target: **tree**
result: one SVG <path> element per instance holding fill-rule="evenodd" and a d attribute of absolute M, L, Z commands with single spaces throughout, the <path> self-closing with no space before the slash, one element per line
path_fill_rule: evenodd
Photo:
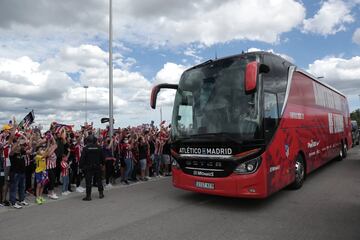
<path fill-rule="evenodd" d="M 351 120 L 356 120 L 359 126 L 360 122 L 360 109 L 357 109 L 355 110 L 354 111 L 350 113 L 350 116 Z"/>

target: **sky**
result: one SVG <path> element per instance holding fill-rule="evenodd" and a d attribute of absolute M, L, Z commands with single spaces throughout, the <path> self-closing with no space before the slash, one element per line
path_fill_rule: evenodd
<path fill-rule="evenodd" d="M 297 0 L 182 0 L 113 0 L 114 109 L 115 127 L 122 127 L 160 121 L 160 106 L 163 120 L 170 120 L 174 93 L 170 91 L 161 92 L 158 101 L 158 109 L 152 110 L 149 105 L 151 87 L 159 83 L 177 83 L 183 71 L 194 65 L 215 57 L 223 57 L 249 51 L 263 50 L 278 54 L 291 61 L 299 67 L 308 71 L 342 92 L 347 96 L 351 111 L 360 107 L 360 0 L 327 0 L 323 1 Z M 42 124 L 46 128 L 51 121 L 78 126 L 85 122 L 85 110 L 87 108 L 88 122 L 93 122 L 96 127 L 106 127 L 100 123 L 100 118 L 108 116 L 109 93 L 108 88 L 108 70 L 109 66 L 108 51 L 109 0 L 0 0 L 0 124 L 5 124 L 14 116 L 20 121 L 30 109 L 34 109 L 37 124 Z M 87 107 L 85 108 L 85 85 L 90 86 L 87 90 Z"/>

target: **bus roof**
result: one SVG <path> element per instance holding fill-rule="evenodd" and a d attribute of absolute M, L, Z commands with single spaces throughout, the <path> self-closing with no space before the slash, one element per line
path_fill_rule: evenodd
<path fill-rule="evenodd" d="M 294 64 L 285 59 L 279 55 L 270 52 L 260 51 L 256 51 L 252 52 L 249 52 L 238 54 L 233 55 L 217 59 L 210 59 L 204 62 L 194 66 L 186 70 L 186 71 L 206 65 L 213 62 L 222 61 L 220 60 L 235 58 L 240 57 L 246 55 L 253 55 L 257 56 L 270 55 L 280 58 L 284 61 L 288 62 L 291 66 L 292 65 L 296 66 L 296 71 L 301 73 L 307 76 L 320 84 L 341 95 L 346 98 L 346 97 L 343 93 L 331 86 L 321 81 L 315 76 L 302 69 L 299 68 Z"/>
<path fill-rule="evenodd" d="M 298 68 L 297 67 L 296 71 L 301 73 L 309 77 L 313 80 L 324 86 L 337 93 L 340 95 L 341 95 L 346 98 L 346 97 L 343 93 L 329 85 L 319 80 L 318 78 L 302 69 Z"/>

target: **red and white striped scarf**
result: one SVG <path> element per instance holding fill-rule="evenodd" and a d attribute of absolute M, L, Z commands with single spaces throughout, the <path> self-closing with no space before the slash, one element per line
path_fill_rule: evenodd
<path fill-rule="evenodd" d="M 11 165 L 10 162 L 9 154 L 10 154 L 11 149 L 11 145 L 7 143 L 3 146 L 3 150 L 4 160 L 5 160 L 4 163 L 4 167 L 7 167 Z"/>
<path fill-rule="evenodd" d="M 67 161 L 68 160 L 63 159 L 61 162 L 61 176 L 68 176 L 69 174 L 69 165 Z"/>
<path fill-rule="evenodd" d="M 82 144 L 77 144 L 75 147 L 75 159 L 78 164 L 79 162 L 81 157 L 81 153 L 83 148 L 84 147 L 80 145 Z"/>
<path fill-rule="evenodd" d="M 46 168 L 48 169 L 52 169 L 56 168 L 56 159 L 57 161 L 56 155 L 57 154 L 53 153 L 51 155 L 47 157 Z"/>

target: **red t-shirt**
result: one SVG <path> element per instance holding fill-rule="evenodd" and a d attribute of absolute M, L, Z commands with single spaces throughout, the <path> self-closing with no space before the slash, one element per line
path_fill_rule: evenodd
<path fill-rule="evenodd" d="M 133 158 L 133 154 L 131 148 L 130 149 L 130 144 L 126 143 L 123 143 L 121 147 L 122 148 L 122 152 L 125 160 L 126 159 Z"/>

